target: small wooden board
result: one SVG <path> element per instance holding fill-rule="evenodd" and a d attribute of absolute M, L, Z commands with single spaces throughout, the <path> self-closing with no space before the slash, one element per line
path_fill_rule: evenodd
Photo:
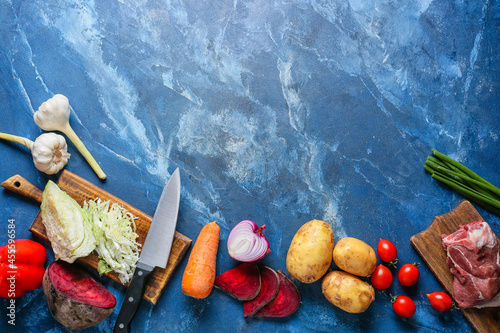
<path fill-rule="evenodd" d="M 447 256 L 442 245 L 442 234 L 448 235 L 459 229 L 460 225 L 464 225 L 479 220 L 485 221 L 470 202 L 466 200 L 462 200 L 454 209 L 447 213 L 435 217 L 427 229 L 411 237 L 411 243 L 449 294 L 453 296 L 453 276 L 446 261 Z M 493 308 L 486 308 L 480 309 L 472 308 L 460 309 L 476 331 L 480 333 L 500 333 L 500 306 Z"/>
<path fill-rule="evenodd" d="M 66 170 L 62 173 L 57 185 L 81 205 L 84 201 L 99 198 L 105 201 L 109 199 L 111 203 L 118 203 L 137 218 L 135 221 L 137 229 L 136 231 L 139 236 L 138 242 L 143 245 L 153 218 L 137 209 L 131 205 L 82 178 Z M 178 266 L 190 247 L 192 240 L 176 231 L 170 255 L 166 268 L 163 269 L 156 267 L 146 284 L 143 298 L 155 305 L 163 289 L 171 277 L 175 268 Z M 20 176 L 17 175 L 10 178 L 1 185 L 4 187 L 11 190 L 40 202 L 42 192 Z M 48 242 L 45 228 L 42 222 L 41 213 L 39 212 L 32 224 L 29 230 L 35 235 Z M 78 259 L 78 261 L 96 270 L 98 259 L 97 254 L 93 253 L 87 257 Z M 117 282 L 120 283 L 118 276 L 112 272 L 105 275 Z"/>

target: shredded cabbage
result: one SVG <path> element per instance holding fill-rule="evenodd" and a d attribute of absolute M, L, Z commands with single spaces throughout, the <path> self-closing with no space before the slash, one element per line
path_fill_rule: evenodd
<path fill-rule="evenodd" d="M 97 268 L 99 273 L 102 274 L 112 271 L 116 272 L 121 282 L 125 284 L 129 282 L 132 276 L 139 258 L 139 248 L 140 244 L 137 241 L 138 236 L 136 232 L 135 217 L 125 209 L 116 203 L 110 205 L 110 201 L 102 201 L 99 197 L 95 200 L 90 200 L 85 202 L 83 208 L 86 220 L 93 225 L 93 234 L 96 241 L 96 251 L 100 259 Z"/>

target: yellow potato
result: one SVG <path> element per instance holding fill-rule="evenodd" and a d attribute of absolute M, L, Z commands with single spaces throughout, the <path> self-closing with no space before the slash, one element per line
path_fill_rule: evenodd
<path fill-rule="evenodd" d="M 375 298 L 375 292 L 372 286 L 354 275 L 340 271 L 331 271 L 322 279 L 322 291 L 327 300 L 344 311 L 352 313 L 360 313 L 366 310 Z"/>
<path fill-rule="evenodd" d="M 330 266 L 332 261 L 332 252 L 334 245 L 334 235 L 331 227 L 327 222 L 319 220 L 312 220 L 301 226 L 293 238 L 287 254 L 286 263 L 287 269 L 293 278 L 297 279 L 305 283 L 311 283 L 317 281 L 326 273 Z"/>
<path fill-rule="evenodd" d="M 374 249 L 364 242 L 358 239 L 350 237 L 346 237 L 337 242 L 333 252 L 333 259 L 335 263 L 340 269 L 352 274 L 365 277 L 371 275 L 376 268 L 377 258 Z"/>

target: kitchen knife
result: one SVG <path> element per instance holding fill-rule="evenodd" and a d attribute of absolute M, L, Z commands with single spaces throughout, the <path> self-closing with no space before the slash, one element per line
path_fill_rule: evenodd
<path fill-rule="evenodd" d="M 165 268 L 168 261 L 175 232 L 180 198 L 180 178 L 178 167 L 171 176 L 163 190 L 140 255 L 139 260 L 128 288 L 114 328 L 114 333 L 130 332 L 130 324 L 142 298 L 146 280 L 155 267 Z"/>

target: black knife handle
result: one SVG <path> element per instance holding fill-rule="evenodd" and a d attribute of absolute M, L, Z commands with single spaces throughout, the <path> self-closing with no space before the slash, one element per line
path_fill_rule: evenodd
<path fill-rule="evenodd" d="M 145 265 L 140 266 L 138 265 L 135 270 L 132 279 L 128 288 L 114 328 L 114 333 L 130 333 L 130 324 L 142 299 L 144 289 L 146 280 L 153 270 L 153 268 Z"/>

